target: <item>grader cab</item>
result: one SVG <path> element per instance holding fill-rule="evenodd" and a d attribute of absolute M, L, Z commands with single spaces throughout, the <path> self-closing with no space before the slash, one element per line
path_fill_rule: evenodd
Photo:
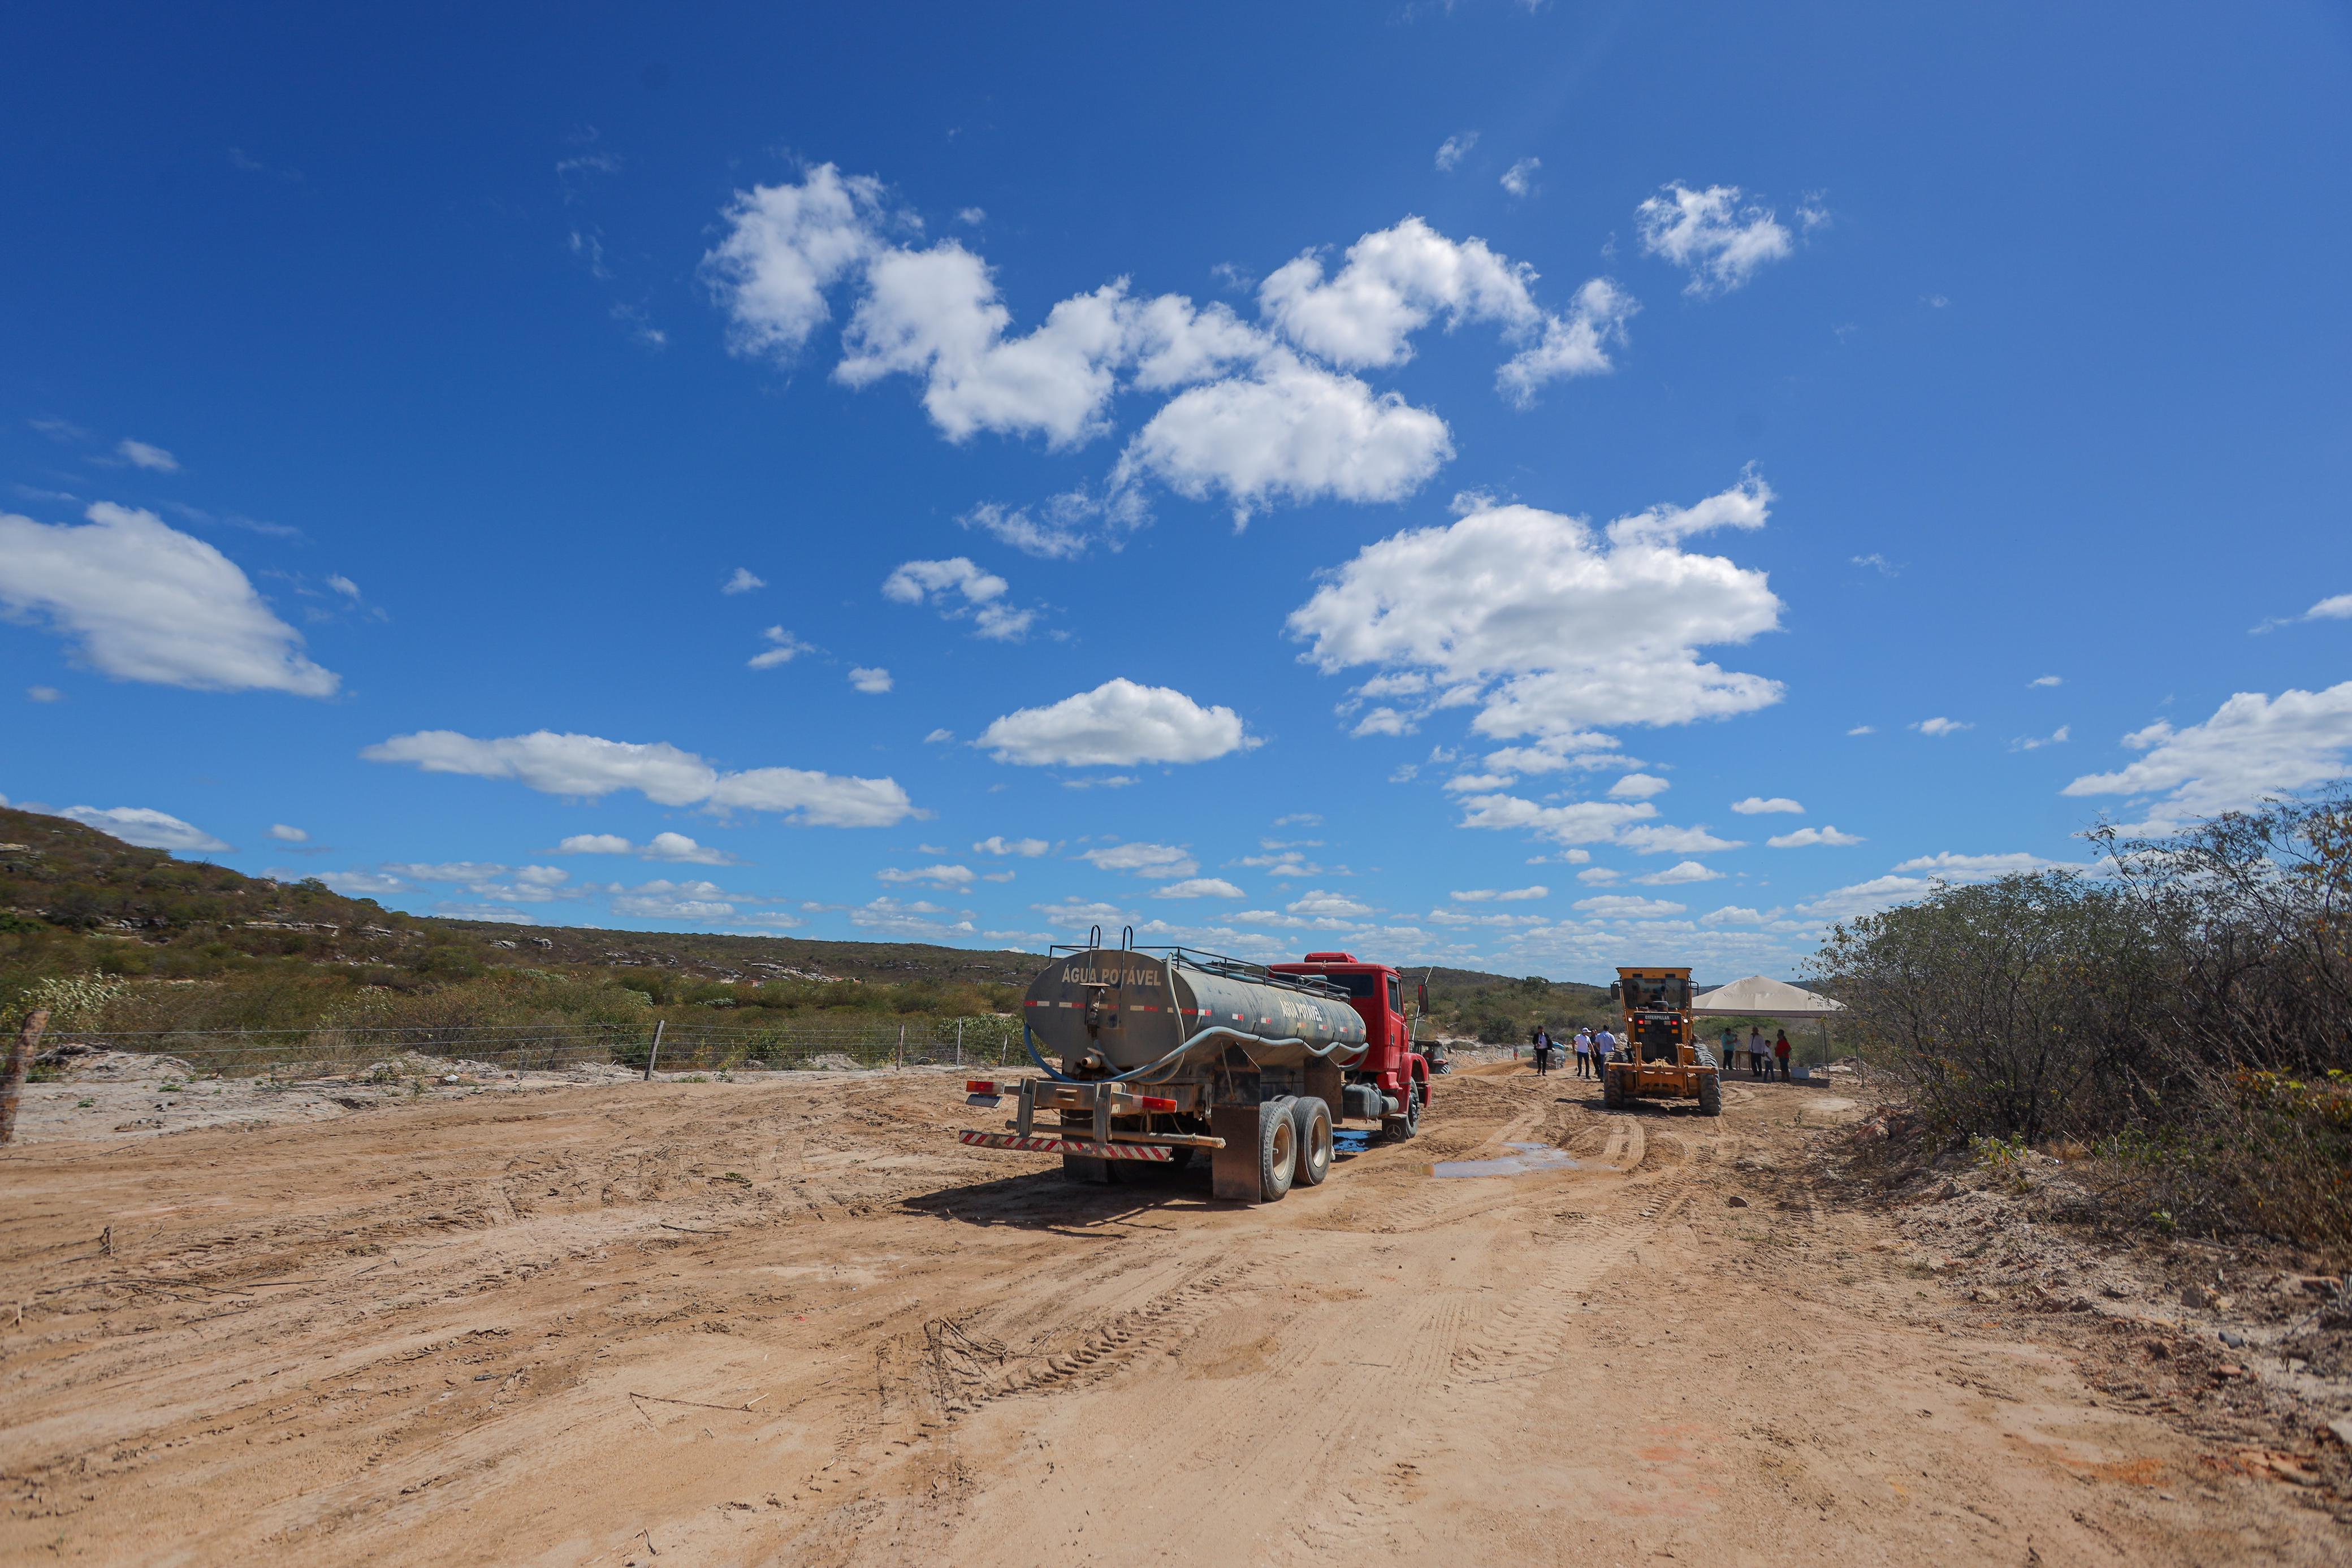
<path fill-rule="evenodd" d="M 1608 1109 L 1622 1109 L 1634 1098 L 1696 1100 L 1703 1115 L 1721 1114 L 1720 1065 L 1698 1040 L 1693 1025 L 1691 971 L 1687 968 L 1621 968 L 1610 992 L 1621 1011 L 1620 1044 L 1603 1070 L 1603 1100 Z"/>

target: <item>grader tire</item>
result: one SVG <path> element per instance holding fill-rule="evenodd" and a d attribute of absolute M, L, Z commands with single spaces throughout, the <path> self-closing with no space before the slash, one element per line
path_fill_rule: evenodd
<path fill-rule="evenodd" d="M 1603 1080 L 1603 1098 L 1604 1107 L 1612 1111 L 1622 1109 L 1625 1100 L 1620 1076 L 1614 1071 L 1605 1072 Z"/>
<path fill-rule="evenodd" d="M 1719 1116 L 1722 1113 L 1721 1088 L 1719 1079 L 1716 1074 L 1706 1074 L 1699 1079 L 1697 1098 L 1702 1114 L 1708 1116 Z"/>

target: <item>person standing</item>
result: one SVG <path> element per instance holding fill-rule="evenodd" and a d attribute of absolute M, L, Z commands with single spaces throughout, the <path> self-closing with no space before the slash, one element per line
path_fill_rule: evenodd
<path fill-rule="evenodd" d="M 1547 1030 L 1539 1025 L 1535 1034 L 1534 1051 L 1538 1076 L 1548 1076 L 1550 1064 L 1551 1051 L 1551 1041 Z"/>
<path fill-rule="evenodd" d="M 1759 1027 L 1751 1025 L 1751 1029 L 1748 1037 L 1747 1047 L 1749 1058 L 1749 1067 L 1752 1077 L 1768 1077 L 1766 1044 Z"/>
<path fill-rule="evenodd" d="M 1594 1039 L 1594 1059 L 1596 1076 L 1604 1076 L 1607 1064 L 1613 1055 L 1617 1040 L 1605 1023 Z"/>
<path fill-rule="evenodd" d="M 1721 1032 L 1721 1042 L 1718 1067 L 1724 1072 L 1731 1071 L 1736 1064 L 1737 1050 L 1737 1036 L 1733 1027 L 1726 1026 Z"/>
<path fill-rule="evenodd" d="M 1772 1049 L 1777 1061 L 1780 1081 L 1789 1082 L 1789 1067 L 1791 1051 L 1791 1047 L 1784 1030 L 1777 1030 L 1777 1037 Z"/>

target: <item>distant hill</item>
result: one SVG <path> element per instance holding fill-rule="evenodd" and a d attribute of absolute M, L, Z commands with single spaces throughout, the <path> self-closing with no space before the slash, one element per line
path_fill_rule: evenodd
<path fill-rule="evenodd" d="M 110 1005 L 110 1025 L 169 1028 L 310 1027 L 318 1015 L 396 1018 L 420 1011 L 513 1021 L 593 1017 L 648 1004 L 667 1011 L 724 1006 L 791 1016 L 881 1012 L 954 1014 L 1010 1009 L 1045 959 L 1043 955 L 906 943 L 526 925 L 412 915 L 339 894 L 316 881 L 277 882 L 136 846 L 70 820 L 0 807 L 0 1008 L 40 979 L 102 972 L 132 987 L 130 998 Z M 1597 987 L 1440 967 L 1429 971 L 1433 1021 L 1438 1032 L 1514 1041 L 1540 1021 L 1557 1028 L 1608 1016 L 1606 991 Z M 539 988 L 520 999 L 500 974 L 540 977 Z M 167 981 L 200 988 L 166 997 L 140 981 Z M 1404 962 L 1411 989 L 1429 967 Z"/>

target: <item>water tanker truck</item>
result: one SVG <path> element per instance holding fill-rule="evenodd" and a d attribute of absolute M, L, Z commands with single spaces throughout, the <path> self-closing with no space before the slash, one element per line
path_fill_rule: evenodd
<path fill-rule="evenodd" d="M 964 1145 L 1060 1154 L 1069 1179 L 1109 1183 L 1134 1162 L 1186 1165 L 1205 1150 L 1215 1197 L 1248 1202 L 1278 1201 L 1295 1185 L 1318 1186 L 1332 1168 L 1335 1124 L 1370 1124 L 1391 1141 L 1412 1137 L 1428 1098 L 1429 1065 L 1413 1047 L 1398 970 L 1340 952 L 1308 953 L 1300 963 L 1267 966 L 1180 947 L 1104 946 L 1098 928 L 1085 946 L 1055 946 L 1024 1000 L 1024 1047 L 1045 1076 L 967 1082 L 968 1103 L 993 1111 L 1010 1097 L 1015 1112 L 1003 1131 L 964 1130 Z"/>

